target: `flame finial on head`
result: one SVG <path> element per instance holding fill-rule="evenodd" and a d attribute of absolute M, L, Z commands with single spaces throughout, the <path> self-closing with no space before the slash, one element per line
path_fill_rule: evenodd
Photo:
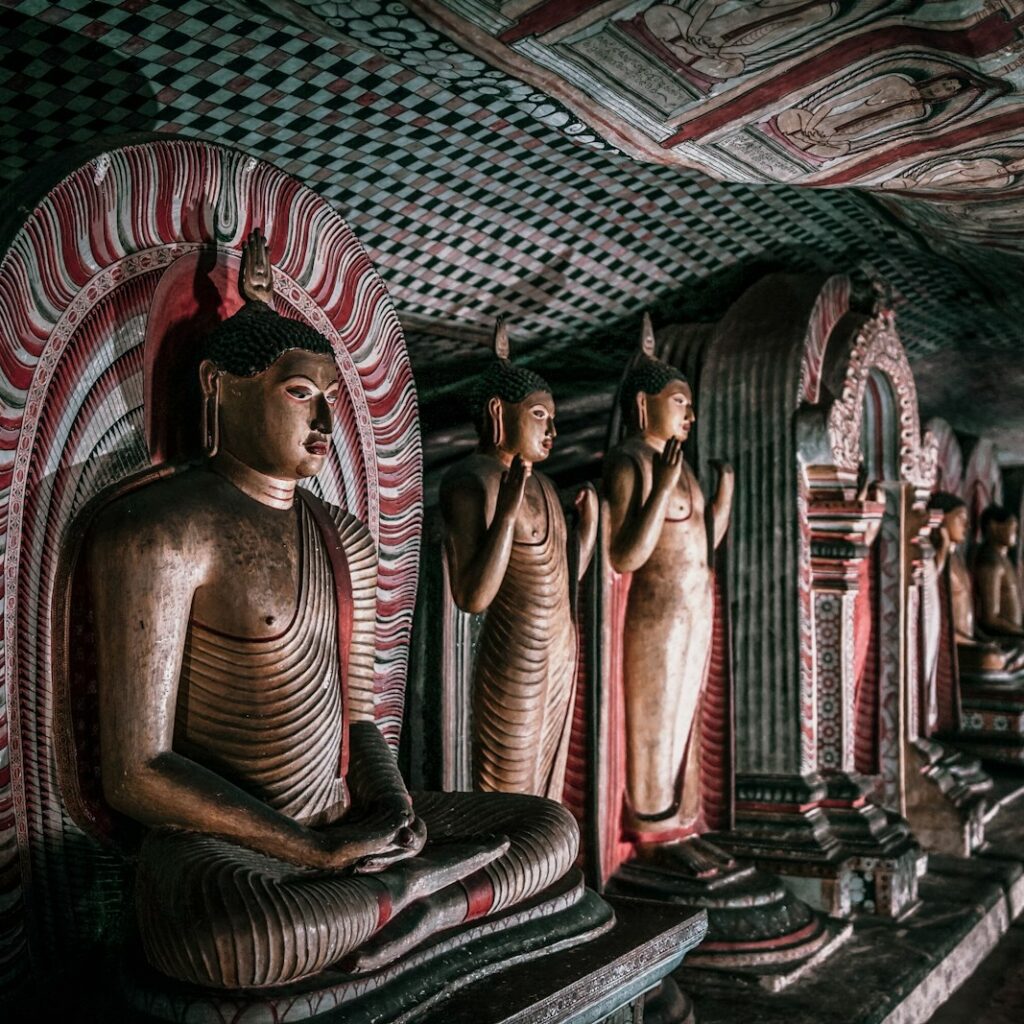
<path fill-rule="evenodd" d="M 499 316 L 495 321 L 492 346 L 495 357 L 488 368 L 470 384 L 466 395 L 470 412 L 480 431 L 485 425 L 487 404 L 492 397 L 511 403 L 518 403 L 526 399 L 530 393 L 538 391 L 551 393 L 551 386 L 536 373 L 524 367 L 515 366 L 509 359 L 510 345 L 505 316 Z"/>
<path fill-rule="evenodd" d="M 495 321 L 492 345 L 494 353 L 499 359 L 508 360 L 510 357 L 510 344 L 508 335 L 507 322 L 504 315 L 499 315 Z"/>
<path fill-rule="evenodd" d="M 206 339 L 205 354 L 219 369 L 236 376 L 251 377 L 263 372 L 285 352 L 296 349 L 318 354 L 334 356 L 330 340 L 304 321 L 281 316 L 268 305 L 273 297 L 273 275 L 267 241 L 255 227 L 243 244 L 239 275 L 239 291 L 245 301 L 240 310 L 218 324 Z"/>
<path fill-rule="evenodd" d="M 655 396 L 673 381 L 689 382 L 681 370 L 655 357 L 656 343 L 650 315 L 645 312 L 641 331 L 640 350 L 633 356 L 620 389 L 620 400 L 623 417 L 628 424 L 635 416 L 636 396 L 641 393 Z"/>
<path fill-rule="evenodd" d="M 642 353 L 650 358 L 655 358 L 656 344 L 650 313 L 645 311 L 643 315 L 640 346 Z"/>

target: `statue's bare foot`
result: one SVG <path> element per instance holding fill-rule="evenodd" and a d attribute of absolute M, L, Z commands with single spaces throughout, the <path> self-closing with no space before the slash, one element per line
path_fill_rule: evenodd
<path fill-rule="evenodd" d="M 462 891 L 450 889 L 434 893 L 410 906 L 358 950 L 344 960 L 341 966 L 352 973 L 365 973 L 379 969 L 413 950 L 421 943 L 443 929 L 463 923 L 466 912 L 466 897 Z"/>
<path fill-rule="evenodd" d="M 396 912 L 407 905 L 448 887 L 471 875 L 504 854 L 510 845 L 506 836 L 487 836 L 461 841 L 451 841 L 429 844 L 416 856 L 404 860 L 373 876 L 385 885 L 391 894 L 393 906 Z"/>
<path fill-rule="evenodd" d="M 737 862 L 725 852 L 710 842 L 698 836 L 692 836 L 685 839 L 662 843 L 645 843 L 638 846 L 637 855 L 640 860 L 653 866 L 675 873 L 697 878 L 710 878 L 722 872 L 734 870 Z"/>

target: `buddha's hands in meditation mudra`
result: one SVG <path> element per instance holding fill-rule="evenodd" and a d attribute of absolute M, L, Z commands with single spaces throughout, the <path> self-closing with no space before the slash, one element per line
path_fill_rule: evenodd
<path fill-rule="evenodd" d="M 561 808 L 540 801 L 507 803 L 458 793 L 410 796 L 373 715 L 377 551 L 370 533 L 356 518 L 296 489 L 296 483 L 319 472 L 328 454 L 340 381 L 330 342 L 315 330 L 271 311 L 272 275 L 264 241 L 255 231 L 245 245 L 239 286 L 247 305 L 212 332 L 200 370 L 206 462 L 130 489 L 102 507 L 85 544 L 96 626 L 103 790 L 111 807 L 149 828 L 139 856 L 135 901 L 143 947 L 151 964 L 170 976 L 208 986 L 249 987 L 288 983 L 340 962 L 361 971 L 387 963 L 438 930 L 516 903 L 561 877 L 576 857 L 576 827 Z"/>

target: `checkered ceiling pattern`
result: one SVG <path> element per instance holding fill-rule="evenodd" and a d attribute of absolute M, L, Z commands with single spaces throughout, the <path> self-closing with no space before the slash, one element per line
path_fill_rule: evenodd
<path fill-rule="evenodd" d="M 543 344 L 543 362 L 585 365 L 591 348 L 580 343 L 649 307 L 710 319 L 722 311 L 700 301 L 708 282 L 753 263 L 795 268 L 863 269 L 886 280 L 892 289 L 903 336 L 920 375 L 925 405 L 969 430 L 984 430 L 1014 415 L 1024 429 L 1024 382 L 999 406 L 965 401 L 956 410 L 945 405 L 949 372 L 969 378 L 977 367 L 1000 367 L 1020 345 L 1024 308 L 1019 262 L 962 245 L 947 251 L 926 242 L 868 198 L 855 192 L 730 185 L 634 162 L 589 135 L 563 111 L 435 35 L 395 3 L 229 3 L 0 0 L 0 101 L 5 183 L 74 145 L 138 130 L 209 138 L 270 159 L 335 202 L 375 260 L 401 312 L 479 325 L 503 311 L 529 350 Z M 381 30 L 392 22 L 418 44 L 389 45 Z"/>

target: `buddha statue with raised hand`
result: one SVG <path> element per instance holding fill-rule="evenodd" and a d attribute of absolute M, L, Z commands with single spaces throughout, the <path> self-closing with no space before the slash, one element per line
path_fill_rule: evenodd
<path fill-rule="evenodd" d="M 555 408 L 550 386 L 535 373 L 510 363 L 506 327 L 500 319 L 495 328 L 493 365 L 473 384 L 470 401 L 480 440 L 477 450 L 446 473 L 440 491 L 449 579 L 454 600 L 462 611 L 486 614 L 478 646 L 473 679 L 474 782 L 479 790 L 543 795 L 555 800 L 562 798 L 576 681 L 577 642 L 570 601 L 571 565 L 580 579 L 590 562 L 596 537 L 598 500 L 592 487 L 581 488 L 574 499 L 579 522 L 571 559 L 566 522 L 554 483 L 533 467 L 548 457 L 555 439 Z"/>
<path fill-rule="evenodd" d="M 373 715 L 376 549 L 367 528 L 350 514 L 325 505 L 296 484 L 319 471 L 328 452 L 340 380 L 330 342 L 311 328 L 272 311 L 272 274 L 265 241 L 254 231 L 243 251 L 240 287 L 246 305 L 212 332 L 200 370 L 206 457 L 201 463 L 123 488 L 94 511 L 83 546 L 95 620 L 103 794 L 113 809 L 145 827 L 136 874 L 135 906 L 143 950 L 151 965 L 169 976 L 204 986 L 236 988 L 283 985 L 338 964 L 357 972 L 390 962 L 436 931 L 516 904 L 550 885 L 572 866 L 579 842 L 575 823 L 561 807 L 541 799 L 470 794 L 409 794 Z"/>
<path fill-rule="evenodd" d="M 733 489 L 732 468 L 721 466 L 717 493 L 709 508 L 681 449 L 695 420 L 691 388 L 681 371 L 654 358 L 654 338 L 649 319 L 645 316 L 641 348 L 624 380 L 621 392 L 622 413 L 628 430 L 625 439 L 605 456 L 603 483 L 608 512 L 608 558 L 615 572 L 632 574 L 622 634 L 626 740 L 626 787 L 625 832 L 637 843 L 638 853 L 668 868 L 701 877 L 735 865 L 731 858 L 696 835 L 699 789 L 694 732 L 699 702 L 708 671 L 714 623 L 714 599 L 708 541 L 717 547 L 728 527 Z M 690 766 L 683 764 L 690 746 Z"/>

